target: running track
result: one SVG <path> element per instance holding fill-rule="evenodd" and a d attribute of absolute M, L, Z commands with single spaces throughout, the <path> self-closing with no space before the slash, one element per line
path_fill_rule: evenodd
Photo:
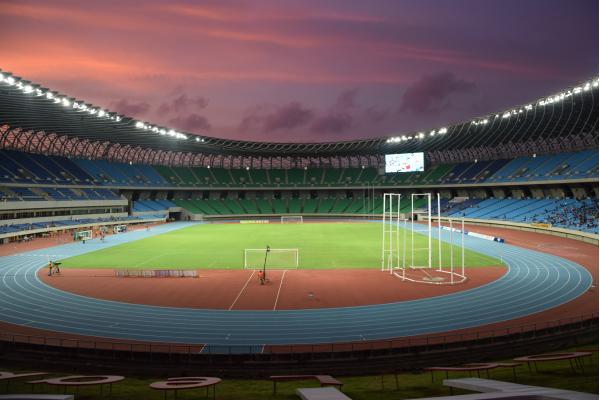
<path fill-rule="evenodd" d="M 426 334 L 440 333 L 514 319 L 555 307 L 570 301 L 583 294 L 592 285 L 592 277 L 586 269 L 575 263 L 556 256 L 471 237 L 465 237 L 465 247 L 495 257 L 501 257 L 508 267 L 507 273 L 499 279 L 486 285 L 469 290 L 438 297 L 395 303 L 355 307 L 282 311 L 240 311 L 183 309 L 122 303 L 96 299 L 64 292 L 46 285 L 37 278 L 36 271 L 46 265 L 48 258 L 64 258 L 182 228 L 191 225 L 183 222 L 156 226 L 149 232 L 142 230 L 111 236 L 108 243 L 101 244 L 95 239 L 84 244 L 74 243 L 0 258 L 0 320 L 30 327 L 73 334 L 129 340 L 226 346 L 238 345 L 253 346 L 284 344 L 310 344 L 387 339 Z M 448 232 L 442 232 L 442 240 L 448 239 Z"/>

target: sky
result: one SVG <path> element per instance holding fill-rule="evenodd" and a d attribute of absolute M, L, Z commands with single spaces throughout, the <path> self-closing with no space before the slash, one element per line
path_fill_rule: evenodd
<path fill-rule="evenodd" d="M 287 142 L 322 142 L 391 136 L 450 125 L 531 101 L 598 75 L 598 0 L 235 0 L 180 1 L 0 0 L 0 69 L 72 97 L 134 118 L 189 133 L 240 140 Z"/>

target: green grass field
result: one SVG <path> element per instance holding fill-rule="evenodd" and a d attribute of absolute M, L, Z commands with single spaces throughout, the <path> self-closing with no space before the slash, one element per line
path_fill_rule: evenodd
<path fill-rule="evenodd" d="M 244 248 L 264 249 L 267 244 L 274 249 L 299 249 L 299 268 L 309 269 L 362 268 L 381 268 L 381 224 L 363 223 L 305 223 L 301 224 L 201 224 L 171 232 L 61 260 L 65 268 L 125 268 L 156 269 L 242 269 L 244 261 Z M 500 260 L 467 250 L 465 250 L 465 265 L 471 267 L 501 265 Z M 269 255 L 268 268 L 289 267 L 293 256 L 289 253 L 278 254 L 274 251 Z M 262 265 L 265 252 L 256 252 L 250 255 L 249 265 Z M 415 265 L 426 265 L 426 250 L 415 251 Z M 427 247 L 427 238 L 424 236 L 415 234 L 415 249 Z M 442 259 L 445 265 L 449 265 L 450 246 L 444 243 Z M 455 265 L 460 265 L 460 248 L 455 245 L 454 252 Z M 437 241 L 433 240 L 433 265 L 437 266 Z M 407 264 L 410 264 L 410 249 L 407 253 Z"/>

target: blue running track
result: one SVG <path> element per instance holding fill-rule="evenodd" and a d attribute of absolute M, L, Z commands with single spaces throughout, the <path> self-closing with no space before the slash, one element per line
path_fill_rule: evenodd
<path fill-rule="evenodd" d="M 254 347 L 266 344 L 311 344 L 386 339 L 443 332 L 509 320 L 546 310 L 570 301 L 583 294 L 592 285 L 592 277 L 585 268 L 566 259 L 543 253 L 471 237 L 465 237 L 465 247 L 490 256 L 502 258 L 508 267 L 507 273 L 494 282 L 469 290 L 437 297 L 394 303 L 354 307 L 283 311 L 236 311 L 176 308 L 131 304 L 97 299 L 73 294 L 50 287 L 39 280 L 35 272 L 46 265 L 49 256 L 54 259 L 64 258 L 182 228 L 192 224 L 181 222 L 153 227 L 150 232 L 139 230 L 109 237 L 107 244 L 92 239 L 85 244 L 75 243 L 0 258 L 0 320 L 15 324 L 59 332 L 110 338 L 158 342 L 208 344 L 218 346 L 242 345 Z M 442 232 L 442 239 L 446 241 L 448 232 Z"/>

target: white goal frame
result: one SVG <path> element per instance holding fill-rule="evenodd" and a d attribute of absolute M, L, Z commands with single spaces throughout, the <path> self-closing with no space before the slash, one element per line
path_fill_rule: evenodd
<path fill-rule="evenodd" d="M 93 239 L 93 230 L 83 230 L 81 231 L 77 231 L 77 236 L 78 240 L 89 240 Z"/>
<path fill-rule="evenodd" d="M 269 268 L 268 263 L 269 265 L 268 258 L 267 261 L 266 269 L 269 270 L 298 269 L 299 267 L 299 248 L 285 249 L 270 248 L 269 253 L 294 252 L 294 266 L 290 268 L 282 268 L 278 267 L 274 268 Z M 266 249 L 244 249 L 243 262 L 244 269 L 255 269 L 248 266 L 248 252 L 255 252 L 259 253 L 264 256 Z M 263 265 L 260 265 L 258 269 L 262 269 Z"/>
<path fill-rule="evenodd" d="M 287 216 L 283 216 L 282 214 L 280 221 L 280 223 L 303 223 L 303 216 L 293 215 Z M 295 220 L 285 221 L 287 220 L 285 219 L 297 219 Z"/>
<path fill-rule="evenodd" d="M 114 225 L 113 228 L 113 233 L 121 233 L 125 231 L 127 231 L 127 225 L 121 224 L 119 225 Z"/>

